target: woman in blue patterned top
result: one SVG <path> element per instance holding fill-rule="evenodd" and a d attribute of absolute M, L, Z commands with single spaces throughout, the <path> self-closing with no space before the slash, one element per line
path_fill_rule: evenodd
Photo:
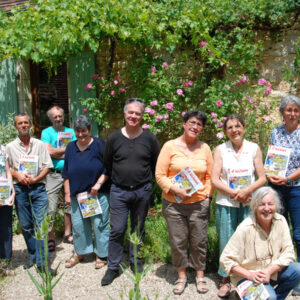
<path fill-rule="evenodd" d="M 279 194 L 284 208 L 284 215 L 288 221 L 288 213 L 291 219 L 293 230 L 293 237 L 296 244 L 298 262 L 300 259 L 300 126 L 299 122 L 300 114 L 300 98 L 290 95 L 288 95 L 282 98 L 279 110 L 280 110 L 284 120 L 284 124 L 278 127 L 274 128 L 271 134 L 270 141 L 271 144 L 277 146 L 291 149 L 290 158 L 285 176 L 271 175 L 268 176 L 270 186 L 276 190 Z M 293 291 L 298 293 L 298 288 Z M 300 284 L 299 286 L 299 296 L 300 294 Z"/>

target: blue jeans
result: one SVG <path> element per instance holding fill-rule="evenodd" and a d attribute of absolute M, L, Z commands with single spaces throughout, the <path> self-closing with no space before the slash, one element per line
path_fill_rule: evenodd
<path fill-rule="evenodd" d="M 12 206 L 3 206 L 1 207 L 0 208 L 0 259 L 3 259 L 10 260 L 12 255 L 12 213 L 13 209 Z"/>
<path fill-rule="evenodd" d="M 35 261 L 38 267 L 45 263 L 44 248 L 44 240 L 35 240 L 35 233 L 40 226 L 44 216 L 47 216 L 48 202 L 48 198 L 44 184 L 38 184 L 27 186 L 19 184 L 14 184 L 15 189 L 16 197 L 15 195 L 16 209 L 22 231 L 27 247 L 29 255 L 29 259 Z"/>
<path fill-rule="evenodd" d="M 297 251 L 297 258 L 300 263 L 300 186 L 281 186 L 270 184 L 269 184 L 272 188 L 278 192 L 283 206 L 284 208 L 284 217 L 285 215 L 287 222 L 288 220 L 288 214 L 290 215 L 293 231 L 293 238 L 295 242 Z"/>
<path fill-rule="evenodd" d="M 102 210 L 102 214 L 101 214 L 87 218 L 83 218 L 76 197 L 72 197 L 71 202 L 71 207 L 72 229 L 74 241 L 74 250 L 76 254 L 82 255 L 94 252 L 97 256 L 103 258 L 107 257 L 108 253 L 109 227 L 109 206 L 108 195 L 103 193 L 98 193 L 98 199 Z M 92 226 L 93 226 L 95 238 L 95 242 L 93 244 L 93 237 Z"/>
<path fill-rule="evenodd" d="M 286 298 L 291 290 L 297 285 L 300 280 L 300 263 L 291 263 L 290 265 L 278 273 L 278 276 L 277 281 L 270 280 L 270 284 L 265 284 L 266 289 L 267 289 L 270 296 L 267 300 L 282 300 Z M 277 286 L 275 289 L 273 288 L 276 284 Z"/>
<path fill-rule="evenodd" d="M 220 256 L 229 240 L 234 233 L 239 224 L 247 217 L 251 214 L 251 210 L 250 210 L 249 206 L 240 205 L 240 207 L 232 207 L 216 204 L 216 224 L 219 240 L 219 254 Z M 228 277 L 224 270 L 219 265 L 218 274 L 223 277 Z"/>
<path fill-rule="evenodd" d="M 123 256 L 123 249 L 124 237 L 127 227 L 128 215 L 130 210 L 131 226 L 131 234 L 136 230 L 141 238 L 143 240 L 145 219 L 147 215 L 149 203 L 152 195 L 152 183 L 146 183 L 146 184 L 136 189 L 130 190 L 121 188 L 112 183 L 110 194 L 110 220 L 111 230 L 109 238 L 108 263 L 108 268 L 114 270 L 118 270 Z M 132 243 L 130 243 L 130 263 L 134 265 L 134 256 Z M 141 258 L 137 257 L 139 263 Z M 140 244 L 137 249 L 140 250 Z"/>

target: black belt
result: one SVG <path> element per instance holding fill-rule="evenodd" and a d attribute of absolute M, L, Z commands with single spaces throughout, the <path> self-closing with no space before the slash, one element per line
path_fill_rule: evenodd
<path fill-rule="evenodd" d="M 117 184 L 114 184 L 118 187 L 125 190 L 130 190 L 130 191 L 138 189 L 145 185 L 149 183 L 150 182 L 143 182 L 145 183 L 137 184 L 138 185 L 125 186 Z"/>
<path fill-rule="evenodd" d="M 57 170 L 52 168 L 51 171 L 53 173 L 57 173 L 61 174 L 62 172 L 62 170 Z"/>

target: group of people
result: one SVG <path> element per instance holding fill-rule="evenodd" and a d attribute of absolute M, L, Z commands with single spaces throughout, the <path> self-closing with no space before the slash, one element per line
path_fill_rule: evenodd
<path fill-rule="evenodd" d="M 15 126 L 19 133 L 18 137 L 5 147 L 1 146 L 3 172 L 1 176 L 13 179 L 10 205 L 0 207 L 0 256 L 9 262 L 11 257 L 12 223 L 12 207 L 14 198 L 21 227 L 28 250 L 29 258 L 26 269 L 35 263 L 42 272 L 45 264 L 43 244 L 36 240 L 34 234 L 36 226 L 40 225 L 43 217 L 47 212 L 54 218 L 60 191 L 64 187 L 66 208 L 65 213 L 65 242 L 74 242 L 74 252 L 64 266 L 70 268 L 81 262 L 88 253 L 96 253 L 95 269 L 108 266 L 101 282 L 102 286 L 111 284 L 118 276 L 123 253 L 124 238 L 130 213 L 131 233 L 136 231 L 143 240 L 145 222 L 152 193 L 152 180 L 154 176 L 162 190 L 163 212 L 168 227 L 172 256 L 172 262 L 179 274 L 172 293 L 179 295 L 183 293 L 187 283 L 187 266 L 196 270 L 196 291 L 203 294 L 209 290 L 204 277 L 206 258 L 207 234 L 210 206 L 215 187 L 217 191 L 216 204 L 216 218 L 220 249 L 220 266 L 218 272 L 223 279 L 217 295 L 222 298 L 229 296 L 232 284 L 236 285 L 246 280 L 264 284 L 270 295 L 269 299 L 284 299 L 293 288 L 295 293 L 300 293 L 300 264 L 295 262 L 295 255 L 287 221 L 290 214 L 293 230 L 293 235 L 299 262 L 300 250 L 300 149 L 300 98 L 288 95 L 281 100 L 280 110 L 285 124 L 272 130 L 270 144 L 291 149 L 286 176 L 265 175 L 262 153 L 258 145 L 245 139 L 246 125 L 242 117 L 236 114 L 228 116 L 224 123 L 224 131 L 228 141 L 216 147 L 213 156 L 209 146 L 198 139 L 207 121 L 206 114 L 197 110 L 187 111 L 183 117 L 183 135 L 165 143 L 160 151 L 157 139 L 150 131 L 142 129 L 141 123 L 145 107 L 139 98 L 129 98 L 124 105 L 125 126 L 111 134 L 106 142 L 101 138 L 91 136 L 91 123 L 84 114 L 74 120 L 74 130 L 63 126 L 64 116 L 63 109 L 55 105 L 47 113 L 53 125 L 42 132 L 42 142 L 30 136 L 31 121 L 28 115 L 20 114 L 15 117 Z M 195 193 L 190 193 L 190 188 L 179 188 L 173 181 L 173 177 L 186 167 L 190 168 L 203 184 Z M 83 218 L 77 198 L 78 194 L 86 192 L 96 197 L 103 213 L 87 218 Z M 18 170 L 21 155 L 38 155 L 38 171 L 35 177 Z M 65 147 L 57 147 L 58 132 L 72 132 L 72 141 Z M 135 266 L 133 248 L 130 243 L 130 266 L 133 272 L 143 272 L 143 265 L 139 255 Z M 237 188 L 230 182 L 238 175 L 245 172 L 250 184 Z M 49 251 L 55 251 L 53 228 L 49 235 Z M 5 271 L 8 276 L 11 271 L 6 263 Z M 264 186 L 268 178 L 269 186 Z"/>

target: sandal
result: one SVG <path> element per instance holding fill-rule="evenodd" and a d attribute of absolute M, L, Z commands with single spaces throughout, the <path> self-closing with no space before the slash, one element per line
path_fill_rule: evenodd
<path fill-rule="evenodd" d="M 219 296 L 217 297 L 223 298 L 227 298 L 230 294 L 231 288 L 231 284 L 229 283 L 221 283 L 220 286 L 220 288 L 217 295 Z"/>
<path fill-rule="evenodd" d="M 48 248 L 49 252 L 54 252 L 56 248 L 56 245 L 55 240 L 51 239 L 49 240 L 48 241 Z"/>
<path fill-rule="evenodd" d="M 206 282 L 203 277 L 199 277 L 197 278 L 196 276 L 196 284 L 197 292 L 201 294 L 203 294 L 207 293 L 209 289 L 204 286 L 207 286 Z"/>
<path fill-rule="evenodd" d="M 69 234 L 64 236 L 63 241 L 64 243 L 73 244 L 73 240 L 74 239 L 70 240 L 68 239 L 72 237 L 73 238 L 73 237 L 72 233 Z"/>
<path fill-rule="evenodd" d="M 96 257 L 95 265 L 95 269 L 100 269 L 106 265 L 107 265 L 107 261 L 105 260 L 100 259 L 99 257 Z"/>
<path fill-rule="evenodd" d="M 82 259 L 84 258 L 79 258 L 79 256 L 75 254 L 74 254 L 66 261 L 65 266 L 66 268 L 70 268 L 74 267 L 74 266 L 84 260 Z"/>
<path fill-rule="evenodd" d="M 175 285 L 173 289 L 173 293 L 176 295 L 181 295 L 183 292 L 186 286 L 187 280 L 186 278 L 179 278 L 175 283 Z"/>

